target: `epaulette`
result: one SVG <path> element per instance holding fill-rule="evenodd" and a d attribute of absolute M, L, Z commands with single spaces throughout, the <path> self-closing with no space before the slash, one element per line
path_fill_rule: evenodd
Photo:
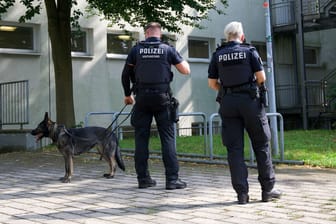
<path fill-rule="evenodd" d="M 241 43 L 240 46 L 246 47 L 252 49 L 256 48 L 249 43 L 244 42 L 246 43 Z"/>
<path fill-rule="evenodd" d="M 223 42 L 221 45 L 217 46 L 216 51 L 225 47 L 228 45 L 226 42 Z"/>
<path fill-rule="evenodd" d="M 161 41 L 162 44 L 165 44 L 169 46 L 174 46 L 167 41 Z"/>
<path fill-rule="evenodd" d="M 143 45 L 154 45 L 165 44 L 170 46 L 171 45 L 167 42 L 160 41 L 156 42 L 149 42 L 143 41 L 139 41 L 138 44 Z"/>
<path fill-rule="evenodd" d="M 246 47 L 252 50 L 256 48 L 249 43 L 243 42 L 245 43 L 240 43 L 239 45 L 243 47 Z M 216 51 L 226 47 L 229 45 L 227 42 L 224 42 L 216 48 Z"/>
<path fill-rule="evenodd" d="M 246 46 L 251 46 L 251 44 L 246 42 L 244 42 L 239 45 Z"/>

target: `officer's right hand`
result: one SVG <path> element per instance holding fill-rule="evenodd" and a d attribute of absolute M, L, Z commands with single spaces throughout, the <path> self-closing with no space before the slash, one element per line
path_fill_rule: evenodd
<path fill-rule="evenodd" d="M 133 96 L 125 96 L 124 101 L 125 104 L 128 105 L 132 105 L 134 101 L 132 97 Z"/>

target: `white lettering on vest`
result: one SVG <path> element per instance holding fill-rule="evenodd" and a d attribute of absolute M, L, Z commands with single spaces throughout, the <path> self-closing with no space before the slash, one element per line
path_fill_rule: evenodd
<path fill-rule="evenodd" d="M 164 54 L 164 50 L 161 48 L 140 48 L 139 54 L 142 55 L 160 55 Z"/>
<path fill-rule="evenodd" d="M 222 62 L 238 60 L 246 59 L 246 53 L 244 52 L 232 52 L 230 53 L 226 53 L 218 56 L 218 62 Z"/>

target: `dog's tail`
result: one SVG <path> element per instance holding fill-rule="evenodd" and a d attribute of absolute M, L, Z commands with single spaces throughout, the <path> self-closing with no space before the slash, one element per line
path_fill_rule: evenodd
<path fill-rule="evenodd" d="M 118 165 L 118 166 L 121 170 L 125 171 L 125 165 L 123 160 L 122 157 L 121 151 L 119 145 L 118 147 L 117 145 L 115 154 L 116 156 L 116 161 Z"/>

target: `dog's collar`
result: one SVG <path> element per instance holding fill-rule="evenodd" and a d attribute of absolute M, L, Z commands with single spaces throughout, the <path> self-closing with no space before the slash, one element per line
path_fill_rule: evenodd
<path fill-rule="evenodd" d="M 57 127 L 59 126 L 55 123 L 54 122 L 53 128 L 53 132 L 51 133 L 56 133 L 57 131 Z"/>
<path fill-rule="evenodd" d="M 54 141 L 52 142 L 56 142 L 61 129 L 65 129 L 66 128 L 62 125 L 57 125 L 57 123 L 53 123 L 51 128 L 50 129 L 50 138 Z"/>

